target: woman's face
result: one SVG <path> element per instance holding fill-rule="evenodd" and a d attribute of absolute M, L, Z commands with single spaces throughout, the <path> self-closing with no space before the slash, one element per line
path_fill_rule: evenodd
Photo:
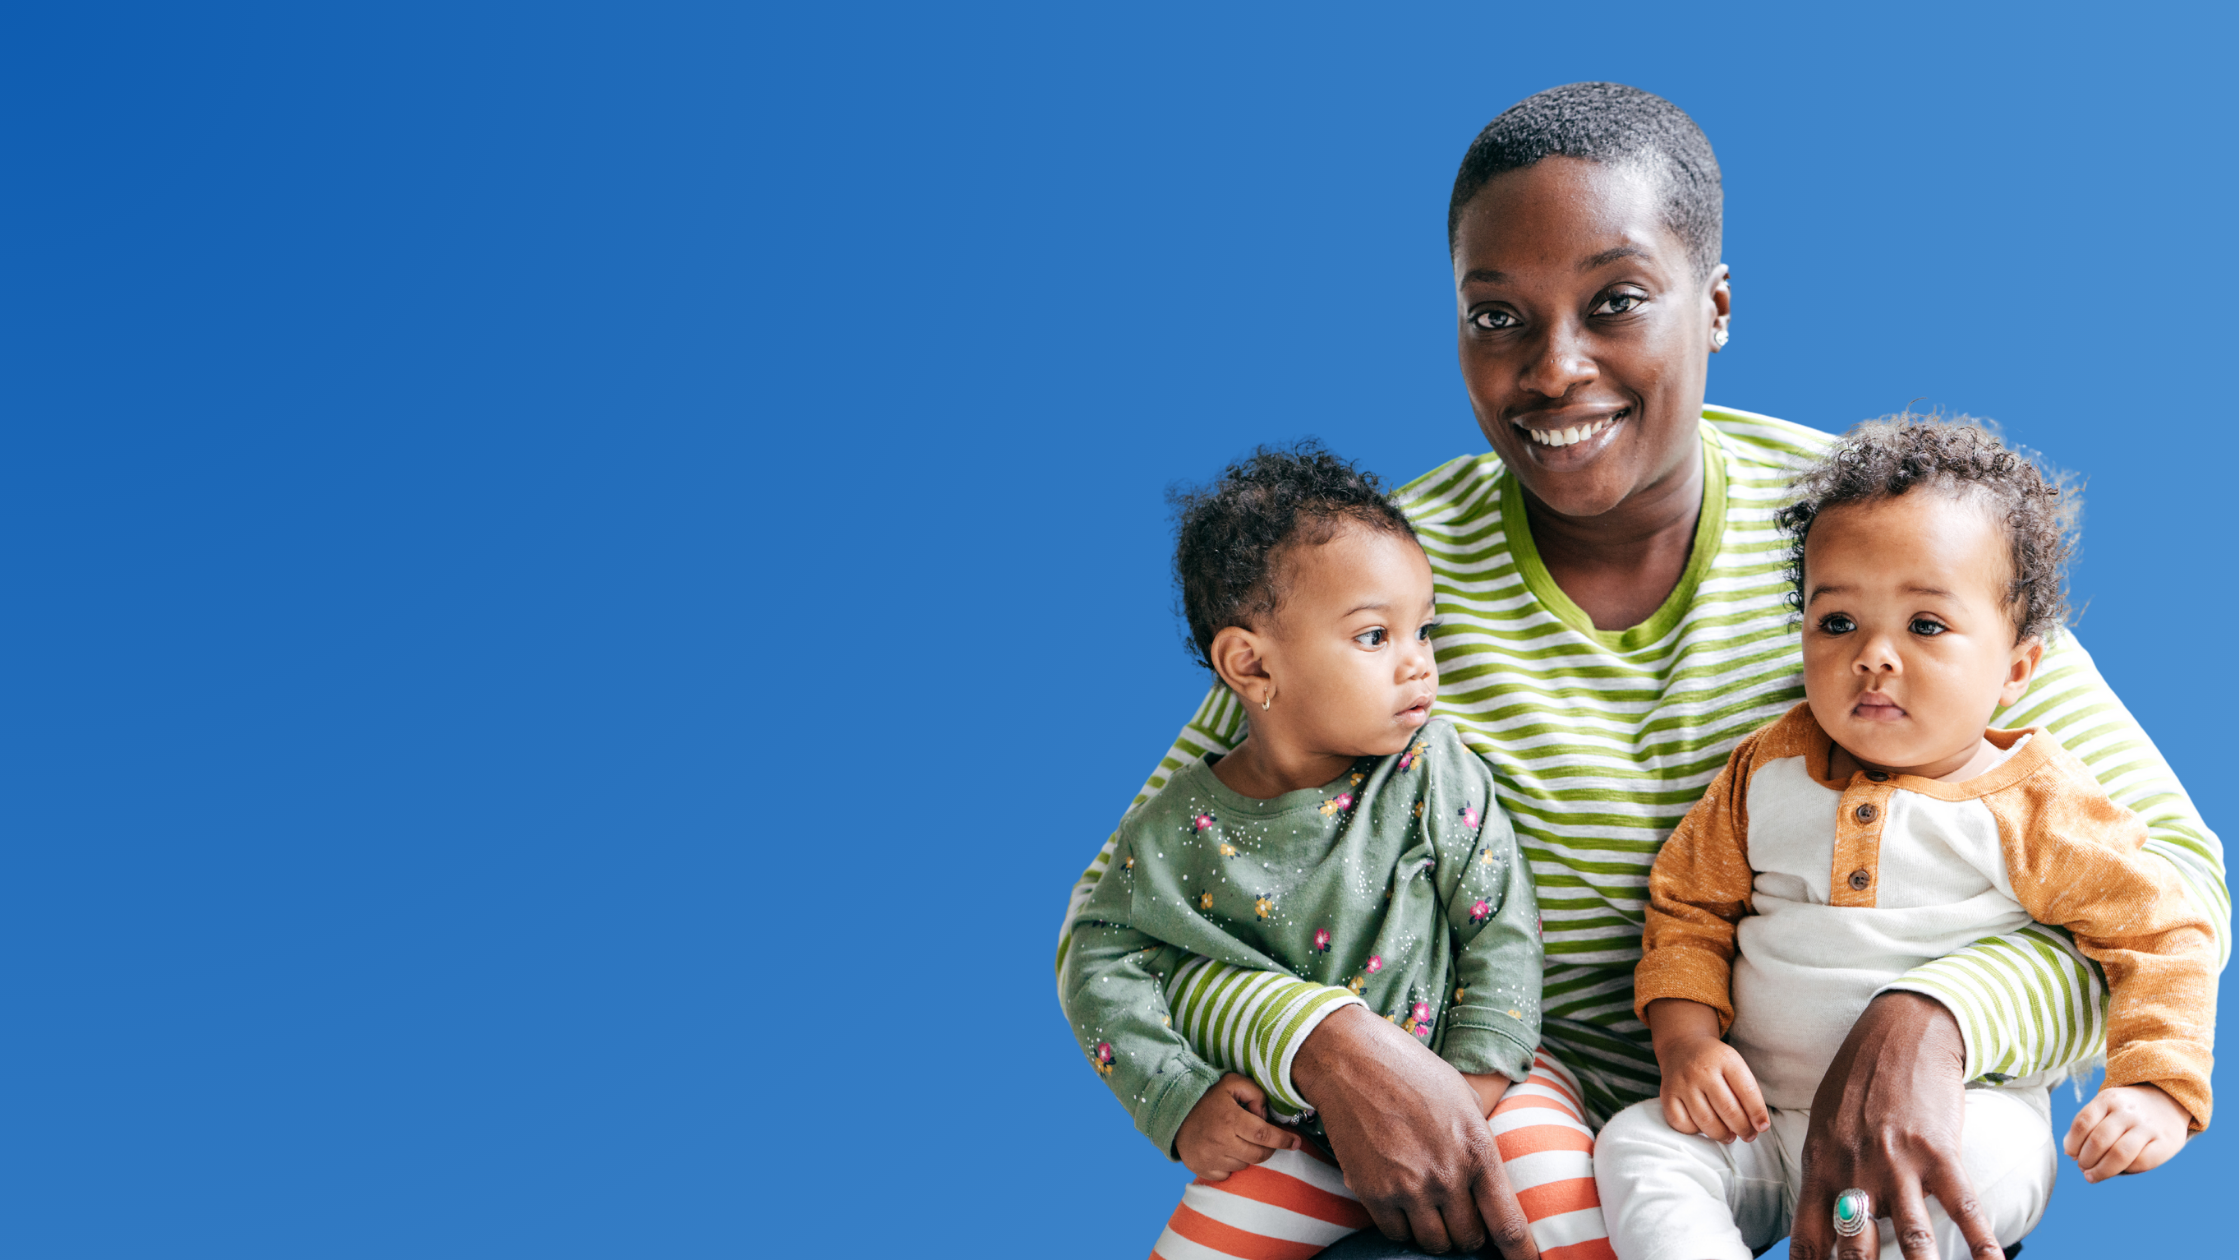
<path fill-rule="evenodd" d="M 1556 156 L 1491 179 L 1464 208 L 1454 247 L 1461 372 L 1482 432 L 1535 498 L 1561 516 L 1600 517 L 1639 493 L 1691 471 L 1712 337 L 1727 322 L 1728 294 L 1724 264 L 1700 279 L 1683 241 L 1663 224 L 1653 180 L 1627 168 Z"/>

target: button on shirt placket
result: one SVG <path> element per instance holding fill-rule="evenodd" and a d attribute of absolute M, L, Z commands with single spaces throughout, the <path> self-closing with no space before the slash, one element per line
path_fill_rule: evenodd
<path fill-rule="evenodd" d="M 1890 801 L 1896 790 L 1886 775 L 1860 774 L 1840 798 L 1830 882 L 1830 905 L 1845 907 L 1873 907 L 1876 903 L 1875 887 L 1878 876 L 1880 838 L 1889 813 Z"/>

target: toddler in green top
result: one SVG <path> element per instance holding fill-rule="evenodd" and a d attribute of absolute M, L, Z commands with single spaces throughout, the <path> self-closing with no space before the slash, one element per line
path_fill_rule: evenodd
<path fill-rule="evenodd" d="M 1169 999 L 1206 967 L 1204 960 L 1348 987 L 1372 1011 L 1417 1037 L 1465 1077 L 1487 1114 L 1532 1064 L 1538 1040 L 1542 949 L 1529 874 L 1494 798 L 1492 774 L 1448 724 L 1430 716 L 1438 680 L 1429 638 L 1435 615 L 1432 571 L 1407 521 L 1373 480 L 1311 444 L 1287 452 L 1263 449 L 1199 494 L 1181 495 L 1176 567 L 1196 654 L 1223 681 L 1249 716 L 1249 736 L 1227 756 L 1207 757 L 1178 769 L 1162 791 L 1122 822 L 1111 865 L 1074 927 L 1061 984 L 1083 1052 L 1161 1151 L 1214 1182 L 1302 1146 L 1299 1132 L 1320 1136 L 1312 1113 L 1282 1118 L 1280 1083 L 1234 1072 L 1250 1055 L 1212 1063 L 1172 1024 Z M 1270 1094 L 1281 1118 L 1301 1120 L 1297 1131 L 1270 1124 Z"/>

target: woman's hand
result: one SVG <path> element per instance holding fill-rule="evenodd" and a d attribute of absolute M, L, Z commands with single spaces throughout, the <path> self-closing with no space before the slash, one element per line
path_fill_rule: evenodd
<path fill-rule="evenodd" d="M 1264 1092 L 1253 1080 L 1232 1072 L 1221 1077 L 1194 1106 L 1176 1135 L 1176 1154 L 1189 1170 L 1208 1182 L 1220 1182 L 1244 1168 L 1264 1162 L 1278 1149 L 1299 1149 L 1302 1140 L 1267 1120 Z"/>
<path fill-rule="evenodd" d="M 2143 1172 L 2159 1166 L 2183 1147 L 2191 1118 L 2171 1096 L 2153 1084 L 2105 1087 L 2076 1117 L 2064 1141 L 2064 1152 L 2074 1158 L 2089 1184 L 2121 1174 Z"/>
<path fill-rule="evenodd" d="M 1660 999 L 1649 1004 L 1646 1013 L 1660 1070 L 1660 1101 L 1667 1124 L 1678 1134 L 1699 1134 L 1720 1143 L 1753 1139 L 1770 1126 L 1770 1118 L 1753 1074 L 1739 1054 L 1719 1037 L 1718 1012 L 1704 1004 L 1683 999 Z"/>
<path fill-rule="evenodd" d="M 1964 1046 L 1956 1020 L 1938 1001 L 1912 992 L 1889 992 L 1871 1002 L 1838 1051 L 1814 1097 L 1803 1158 L 1803 1178 L 1791 1235 L 1791 1260 L 1824 1260 L 1835 1246 L 1839 1260 L 1871 1260 L 1878 1255 L 1877 1228 L 1871 1217 L 1862 1233 L 1842 1240 L 1834 1232 L 1832 1214 L 1836 1197 L 1847 1188 L 1863 1189 L 1871 1198 L 1872 1216 L 1890 1217 L 1906 1260 L 1937 1260 L 1938 1251 L 1924 1196 L 1933 1195 L 1960 1229 L 1973 1260 L 2001 1260 L 2002 1250 L 1966 1177 L 1961 1160 Z"/>
<path fill-rule="evenodd" d="M 1490 1239 L 1505 1260 L 1538 1260 L 1539 1254 L 1523 1212 L 1506 1178 L 1481 1099 L 1461 1074 L 1407 1034 L 1361 1007 L 1346 1007 L 1327 1018 L 1310 1034 L 1294 1060 L 1292 1074 L 1302 1097 L 1318 1109 L 1349 1186 L 1388 1239 L 1408 1239 L 1432 1254 L 1479 1249 Z"/>

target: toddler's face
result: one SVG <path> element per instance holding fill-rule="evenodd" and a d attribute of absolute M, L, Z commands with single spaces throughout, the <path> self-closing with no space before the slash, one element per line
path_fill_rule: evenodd
<path fill-rule="evenodd" d="M 1328 543 L 1297 549 L 1284 558 L 1287 593 L 1269 634 L 1269 665 L 1279 684 L 1270 711 L 1251 714 L 1256 723 L 1282 724 L 1289 739 L 1304 747 L 1351 756 L 1388 755 L 1402 751 L 1429 717 L 1438 677 L 1428 636 L 1435 612 L 1432 572 L 1423 553 L 1414 540 L 1348 523 Z"/>
<path fill-rule="evenodd" d="M 1871 770 L 1939 775 L 1961 764 L 1977 748 L 1993 710 L 2020 697 L 2035 662 L 2025 663 L 2032 643 L 2017 644 L 2005 599 L 2010 569 L 2007 539 L 1981 503 L 1927 486 L 1896 497 L 1828 509 L 1814 520 L 1806 542 L 1803 650 L 1807 701 L 1815 717 L 1836 743 Z"/>

